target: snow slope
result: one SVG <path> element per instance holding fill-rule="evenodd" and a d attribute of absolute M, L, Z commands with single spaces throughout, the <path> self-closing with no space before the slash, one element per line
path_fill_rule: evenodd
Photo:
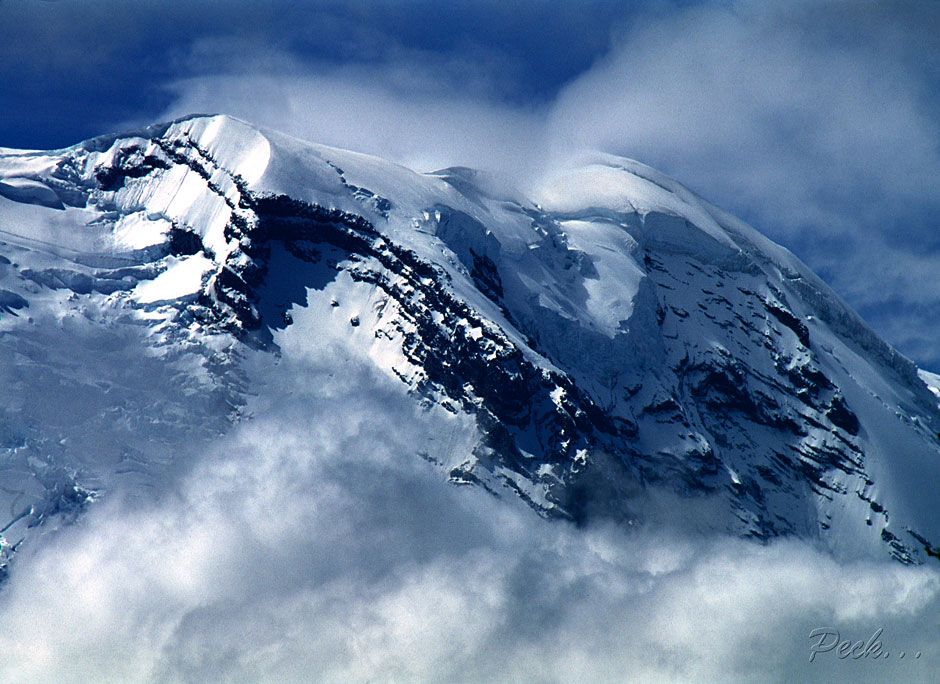
<path fill-rule="evenodd" d="M 22 540 L 71 520 L 114 488 L 145 495 L 202 443 L 244 419 L 247 399 L 276 390 L 245 369 L 337 342 L 360 362 L 383 370 L 410 400 L 454 422 L 453 436 L 415 445 L 414 454 L 438 464 L 443 478 L 524 500 L 544 516 L 655 524 L 681 517 L 700 526 L 765 539 L 785 534 L 814 539 L 844 557 L 891 557 L 921 563 L 939 540 L 940 426 L 935 377 L 921 372 L 882 341 L 796 257 L 663 175 L 631 160 L 597 155 L 560 170 L 529 198 L 465 167 L 420 174 L 376 158 L 302 142 L 223 116 L 199 116 L 53 151 L 0 150 L 0 377 L 6 390 L 0 403 L 0 562 L 6 563 Z"/>

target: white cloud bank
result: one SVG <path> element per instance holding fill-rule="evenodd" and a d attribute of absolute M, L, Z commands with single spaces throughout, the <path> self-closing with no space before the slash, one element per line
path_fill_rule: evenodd
<path fill-rule="evenodd" d="M 607 526 L 583 529 L 545 522 L 518 501 L 500 502 L 479 489 L 447 486 L 439 472 L 411 454 L 436 434 L 458 443 L 469 429 L 448 419 L 404 409 L 399 388 L 352 361 L 326 368 L 308 354 L 342 359 L 340 351 L 316 345 L 265 370 L 268 388 L 251 408 L 256 413 L 149 504 L 109 500 L 44 544 L 24 550 L 0 599 L 0 680 L 6 683 L 337 682 L 729 682 L 927 681 L 939 664 L 940 572 L 885 562 L 840 562 L 802 543 L 787 540 L 765 546 L 734 539 L 703 539 L 668 530 L 633 533 Z M 866 640 L 882 626 L 881 642 L 895 659 L 843 660 L 830 651 L 809 663 L 811 629 L 837 628 L 846 640 Z"/>

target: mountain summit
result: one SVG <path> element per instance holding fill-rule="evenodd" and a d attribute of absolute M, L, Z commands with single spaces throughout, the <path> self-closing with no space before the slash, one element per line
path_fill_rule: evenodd
<path fill-rule="evenodd" d="M 894 351 L 792 254 L 662 174 L 628 159 L 597 155 L 557 171 L 527 198 L 474 170 L 454 167 L 423 175 L 377 158 L 303 142 L 224 116 L 198 116 L 49 152 L 0 149 L 0 451 L 0 564 L 5 565 L 25 538 L 74 519 L 113 489 L 143 493 L 175 466 L 181 447 L 213 439 L 237 421 L 250 420 L 249 398 L 279 389 L 252 383 L 252 358 L 278 359 L 286 339 L 324 350 L 332 343 L 397 386 L 405 400 L 469 428 L 469 439 L 432 434 L 409 455 L 434 462 L 448 481 L 523 500 L 543 516 L 638 525 L 692 518 L 696 526 L 765 539 L 787 534 L 818 540 L 839 555 L 924 562 L 940 542 L 940 416 L 937 380 Z"/>

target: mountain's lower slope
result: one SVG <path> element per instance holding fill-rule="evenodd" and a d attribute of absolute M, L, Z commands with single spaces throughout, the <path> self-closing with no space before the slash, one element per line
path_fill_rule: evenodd
<path fill-rule="evenodd" d="M 624 159 L 597 157 L 556 176 L 530 201 L 463 167 L 422 175 L 371 157 L 306 144 L 220 116 L 193 118 L 54 152 L 0 151 L 0 512 L 0 564 L 28 534 L 74 516 L 109 488 L 145 491 L 184 453 L 241 418 L 246 397 L 260 390 L 245 379 L 243 360 L 250 356 L 276 357 L 283 334 L 304 330 L 311 347 L 340 339 L 361 359 L 397 379 L 413 400 L 476 425 L 474 443 L 415 444 L 415 453 L 435 461 L 449 480 L 520 496 L 545 515 L 572 518 L 611 517 L 631 524 L 693 514 L 703 526 L 764 538 L 787 534 L 819 539 L 841 554 L 923 561 L 940 538 L 940 415 L 936 399 L 911 363 L 892 350 L 791 254 L 652 170 Z"/>

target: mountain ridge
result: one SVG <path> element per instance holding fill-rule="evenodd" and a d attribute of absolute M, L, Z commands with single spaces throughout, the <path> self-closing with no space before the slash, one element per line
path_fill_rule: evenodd
<path fill-rule="evenodd" d="M 714 527 L 761 539 L 790 534 L 817 539 L 843 555 L 890 555 L 904 562 L 923 562 L 940 539 L 933 490 L 940 468 L 940 410 L 915 366 L 879 338 L 842 300 L 791 253 L 663 175 L 636 162 L 600 154 L 560 172 L 530 200 L 469 169 L 451 168 L 423 175 L 377 158 L 310 144 L 227 117 L 203 114 L 49 152 L 0 150 L 0 307 L 0 346 L 22 357 L 25 341 L 59 335 L 61 320 L 80 312 L 97 344 L 128 322 L 156 362 L 187 368 L 186 393 L 167 390 L 156 412 L 148 403 L 144 386 L 127 385 L 128 421 L 146 424 L 152 411 L 207 437 L 239 420 L 249 389 L 239 368 L 246 354 L 282 353 L 278 342 L 300 316 L 323 327 L 404 386 L 415 402 L 473 419 L 480 439 L 468 453 L 425 454 L 450 481 L 520 497 L 543 515 L 583 521 L 604 516 L 635 525 L 669 515 L 648 500 L 717 501 Z M 6 558 L 33 527 L 61 516 L 63 500 L 78 514 L 115 475 L 92 458 L 59 451 L 45 457 L 49 472 L 12 457 L 31 486 L 8 488 L 12 522 L 0 522 Z M 2 447 L 12 454 L 50 452 L 7 404 Z M 100 420 L 116 450 L 137 449 L 144 470 L 167 456 Z M 39 340 L 25 356 L 53 386 L 65 376 L 42 359 Z M 97 444 L 78 423 L 60 425 L 58 432 L 92 454 Z M 159 369 L 152 376 L 176 382 L 181 372 Z M 40 334 L 22 322 L 46 314 Z M 23 497 L 36 499 L 33 512 L 21 516 Z M 36 378 L 20 371 L 19 385 L 27 391 Z M 41 411 L 30 420 L 43 428 Z"/>

